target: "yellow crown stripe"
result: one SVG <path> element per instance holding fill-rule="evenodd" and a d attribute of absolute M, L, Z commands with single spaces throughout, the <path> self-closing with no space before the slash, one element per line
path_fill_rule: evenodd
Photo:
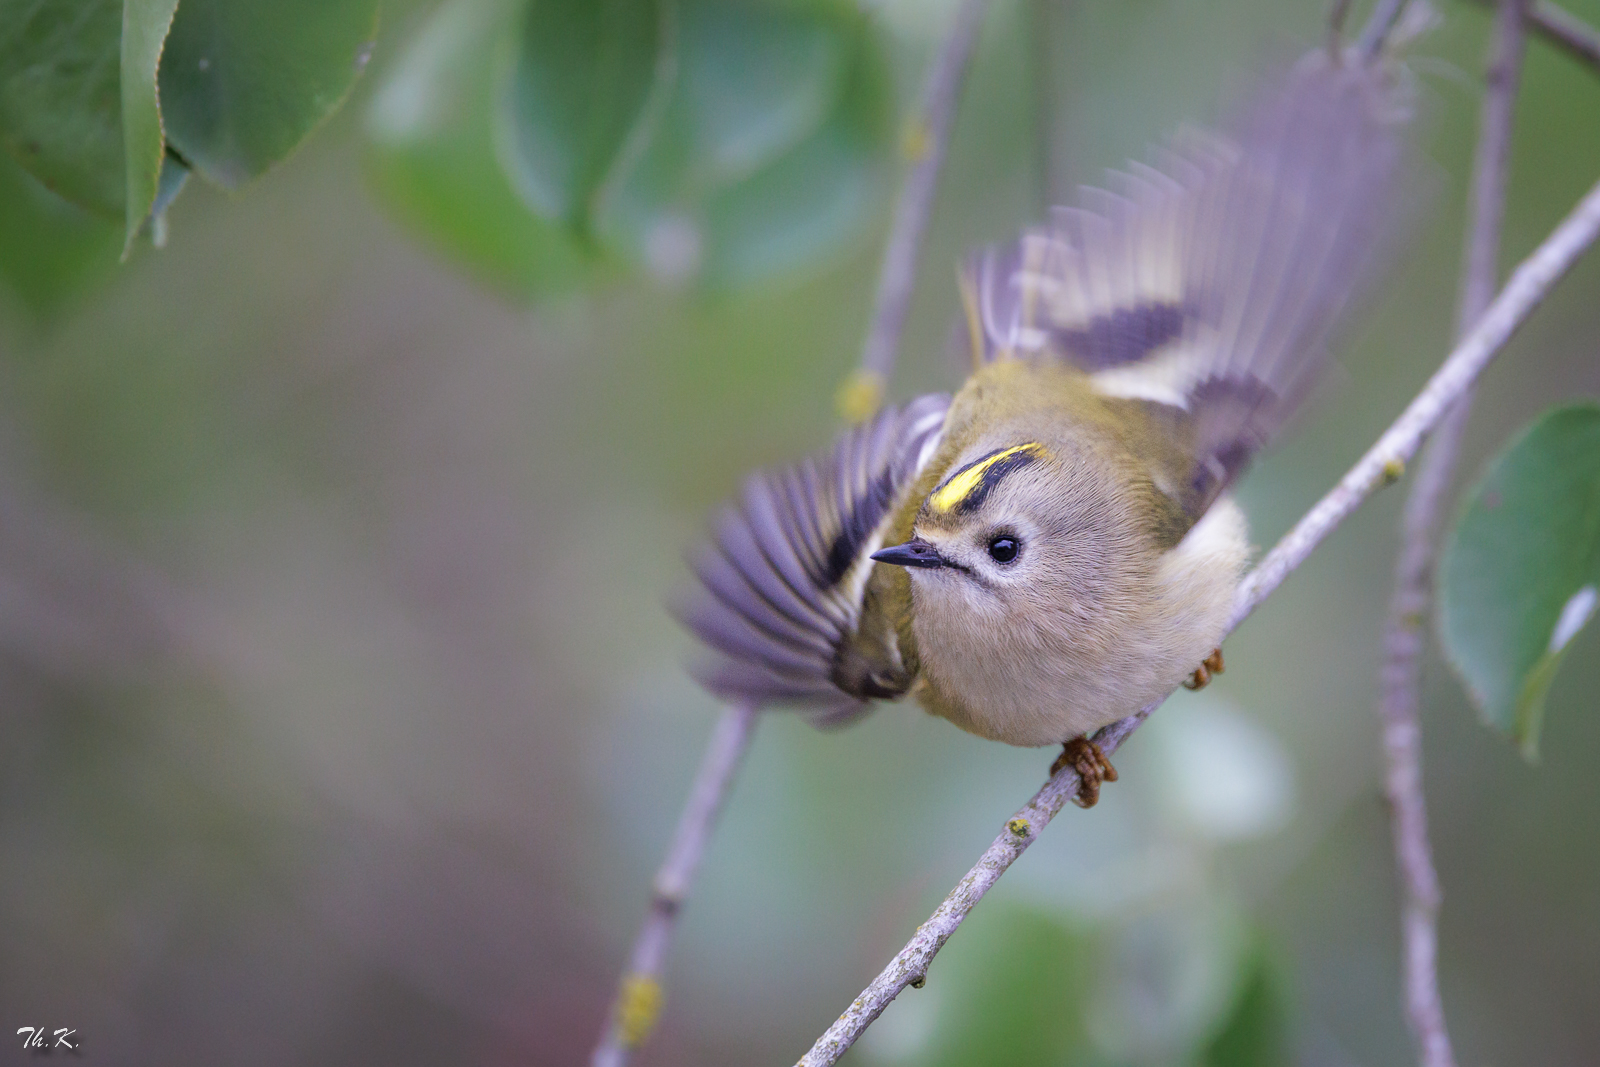
<path fill-rule="evenodd" d="M 1035 442 L 1029 442 L 999 451 L 972 464 L 953 475 L 928 497 L 928 507 L 934 512 L 940 513 L 952 511 L 958 507 L 984 484 L 986 475 L 997 465 L 1024 454 L 1035 456 L 1043 453 L 1043 447 Z"/>

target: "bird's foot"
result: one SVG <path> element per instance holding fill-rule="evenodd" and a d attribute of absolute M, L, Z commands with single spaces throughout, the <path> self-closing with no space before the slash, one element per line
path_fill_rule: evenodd
<path fill-rule="evenodd" d="M 1080 780 L 1079 793 L 1071 799 L 1081 808 L 1090 808 L 1097 804 L 1101 783 L 1118 781 L 1118 773 L 1100 747 L 1085 736 L 1080 736 L 1064 743 L 1062 752 L 1050 767 L 1051 777 L 1069 765 L 1078 773 Z"/>
<path fill-rule="evenodd" d="M 1187 688 L 1191 690 L 1197 690 L 1206 686 L 1210 681 L 1212 676 L 1224 673 L 1224 662 L 1221 648 L 1216 648 L 1212 652 L 1183 684 Z"/>

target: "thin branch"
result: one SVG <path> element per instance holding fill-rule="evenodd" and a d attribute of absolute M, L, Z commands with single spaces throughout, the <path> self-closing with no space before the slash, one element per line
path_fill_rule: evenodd
<path fill-rule="evenodd" d="M 1379 53 L 1399 18 L 1408 0 L 1379 0 L 1368 20 L 1356 45 L 1358 53 L 1364 60 L 1371 60 Z"/>
<path fill-rule="evenodd" d="M 863 421 L 877 411 L 892 372 L 909 307 L 921 245 L 931 211 L 958 96 L 988 5 L 988 0 L 963 0 L 955 15 L 954 22 L 931 67 L 919 110 L 905 131 L 902 148 L 913 164 L 901 189 L 880 272 L 874 311 L 865 339 L 859 368 L 841 387 L 837 401 L 842 414 L 852 422 Z"/>
<path fill-rule="evenodd" d="M 1402 884 L 1402 929 L 1405 1014 L 1423 1067 L 1455 1067 L 1437 976 L 1437 921 L 1441 892 L 1428 835 L 1421 753 L 1420 697 L 1422 656 L 1431 606 L 1435 549 L 1472 403 L 1470 388 L 1455 402 L 1435 432 L 1405 504 L 1393 594 L 1385 625 L 1380 710 L 1386 763 L 1385 792 L 1389 801 L 1396 862 Z M 1470 232 L 1464 256 L 1457 333 L 1464 336 L 1488 307 L 1495 288 L 1515 103 L 1521 72 L 1528 0 L 1499 0 L 1473 175 Z"/>
<path fill-rule="evenodd" d="M 1600 31 L 1548 0 L 1538 0 L 1527 14 L 1528 22 L 1542 37 L 1584 62 L 1600 67 Z"/>
<path fill-rule="evenodd" d="M 1330 58 L 1336 61 L 1343 55 L 1343 36 L 1352 0 L 1334 0 L 1327 21 L 1327 47 Z"/>
<path fill-rule="evenodd" d="M 748 748 L 760 710 L 754 703 L 743 702 L 726 709 L 714 730 L 665 859 L 654 878 L 649 913 L 634 944 L 628 969 L 622 976 L 605 1032 L 593 1055 L 591 1067 L 623 1067 L 631 1051 L 644 1043 L 658 1019 L 662 998 L 661 976 L 676 920 L 707 847 L 714 824 Z"/>
<path fill-rule="evenodd" d="M 1503 219 L 1515 102 L 1521 78 L 1525 17 L 1530 5 L 1528 0 L 1499 0 L 1492 49 L 1486 76 L 1486 92 L 1480 120 L 1480 132 L 1474 165 L 1469 242 L 1465 252 L 1457 326 L 1458 337 L 1466 334 L 1490 304 L 1496 289 L 1501 228 Z"/>
<path fill-rule="evenodd" d="M 824 1067 L 835 1063 L 907 985 L 920 988 L 933 958 L 971 910 L 1080 789 L 1080 777 L 1069 766 L 1056 773 L 1012 818 L 975 864 L 904 947 L 800 1060 L 796 1067 Z M 1154 704 L 1099 731 L 1093 740 L 1107 756 L 1111 755 L 1158 706 Z"/>
<path fill-rule="evenodd" d="M 1465 392 L 1554 285 L 1600 234 L 1600 186 L 1598 182 L 1554 231 L 1517 269 L 1491 306 L 1392 425 L 1324 498 L 1315 505 L 1240 584 L 1228 630 L 1232 631 L 1306 559 L 1314 548 L 1377 489 L 1397 479 L 1426 436 Z M 923 981 L 932 959 L 978 901 L 1039 834 L 1079 787 L 1076 772 L 1063 768 L 1008 823 L 985 853 L 914 936 L 799 1062 L 798 1067 L 824 1067 L 835 1063 L 904 988 Z M 1106 753 L 1113 753 L 1154 709 L 1153 705 L 1100 731 L 1094 739 Z"/>
<path fill-rule="evenodd" d="M 1527 26 L 1549 43 L 1559 48 L 1580 61 L 1600 68 L 1600 31 L 1558 5 L 1547 0 L 1536 0 L 1525 13 Z"/>
<path fill-rule="evenodd" d="M 848 417 L 863 419 L 876 411 L 891 372 L 908 307 L 920 245 L 931 207 L 959 91 L 989 0 L 964 0 L 931 69 L 918 117 L 908 131 L 905 144 L 915 163 L 903 187 L 885 254 L 874 317 L 869 328 L 860 370 L 840 391 L 840 406 Z M 623 974 L 605 1028 L 591 1060 L 592 1067 L 625 1067 L 630 1052 L 645 1043 L 657 1020 L 663 998 L 661 978 L 666 955 L 681 910 L 719 814 L 749 744 L 760 709 L 750 702 L 729 707 L 719 722 L 701 764 L 667 856 L 655 878 L 649 913 L 636 939 L 627 971 Z"/>

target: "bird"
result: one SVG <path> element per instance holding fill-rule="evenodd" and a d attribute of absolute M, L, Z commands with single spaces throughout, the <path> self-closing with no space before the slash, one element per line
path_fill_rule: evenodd
<path fill-rule="evenodd" d="M 751 476 L 689 561 L 696 579 L 675 610 L 708 650 L 695 673 L 718 697 L 799 707 L 821 727 L 852 723 L 878 701 L 908 698 L 973 735 L 1018 746 L 1063 746 L 1051 772 L 1070 764 L 1082 780 L 1075 802 L 1088 808 L 1117 772 L 1089 735 L 1187 685 L 1198 688 L 1223 669 L 1220 646 L 1251 551 L 1247 519 L 1231 492 L 1253 459 L 1278 438 L 1327 364 L 1332 333 L 1383 270 L 1405 214 L 1410 98 L 1402 66 L 1317 50 L 1263 84 L 1224 133 L 1185 126 L 1150 153 L 1010 243 L 971 254 L 959 271 L 960 304 L 973 367 L 956 393 L 921 395 L 844 432 L 829 452 Z"/>

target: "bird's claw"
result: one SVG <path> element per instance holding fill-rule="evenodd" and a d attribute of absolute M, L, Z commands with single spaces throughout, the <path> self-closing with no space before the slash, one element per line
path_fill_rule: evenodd
<path fill-rule="evenodd" d="M 1097 804 L 1101 783 L 1118 781 L 1118 773 L 1100 747 L 1085 736 L 1080 736 L 1064 743 L 1062 752 L 1056 759 L 1049 770 L 1052 777 L 1065 767 L 1071 767 L 1079 774 L 1080 784 L 1078 794 L 1071 799 L 1081 808 L 1090 808 Z"/>
<path fill-rule="evenodd" d="M 1223 674 L 1225 669 L 1221 648 L 1216 648 L 1211 653 L 1183 684 L 1187 688 L 1191 690 L 1197 690 L 1206 686 L 1214 675 Z"/>

